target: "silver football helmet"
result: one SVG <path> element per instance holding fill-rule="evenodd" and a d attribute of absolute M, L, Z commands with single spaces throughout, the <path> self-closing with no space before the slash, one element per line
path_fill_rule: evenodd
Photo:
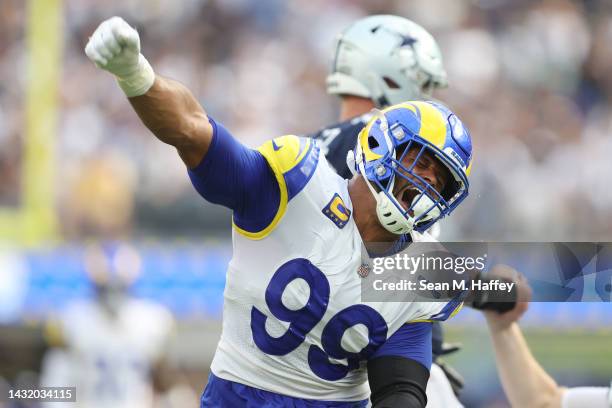
<path fill-rule="evenodd" d="M 441 52 L 434 38 L 421 26 L 405 18 L 391 15 L 375 15 L 358 20 L 339 35 L 336 44 L 331 74 L 327 77 L 327 91 L 331 94 L 360 96 L 372 99 L 376 106 L 381 108 L 408 100 L 420 99 L 430 94 L 436 88 L 447 86 L 447 75 L 443 65 Z"/>

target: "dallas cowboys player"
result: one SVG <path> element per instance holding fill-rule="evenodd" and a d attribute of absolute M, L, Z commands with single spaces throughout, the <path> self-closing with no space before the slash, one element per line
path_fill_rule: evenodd
<path fill-rule="evenodd" d="M 338 36 L 333 54 L 332 70 L 327 79 L 327 93 L 340 96 L 340 123 L 325 128 L 308 136 L 318 139 L 323 152 L 330 163 L 343 178 L 349 179 L 353 176 L 346 163 L 347 151 L 354 149 L 356 137 L 371 117 L 372 108 L 382 108 L 409 100 L 419 100 L 429 97 L 434 90 L 447 87 L 447 77 L 439 47 L 432 35 L 419 25 L 405 18 L 391 15 L 374 15 L 356 21 Z"/>
<path fill-rule="evenodd" d="M 141 53 L 138 33 L 117 16 L 100 24 L 86 46 L 86 54 L 99 67 L 113 73 L 137 114 L 158 139 L 176 147 L 198 192 L 207 200 L 233 209 L 233 257 L 228 268 L 224 304 L 223 331 L 212 366 L 212 374 L 202 398 L 202 406 L 225 407 L 255 406 L 366 407 L 369 395 L 374 407 L 422 407 L 426 405 L 425 389 L 431 363 L 431 320 L 445 320 L 457 310 L 461 302 L 361 302 L 359 270 L 363 258 L 362 245 L 369 242 L 388 242 L 391 248 L 411 233 L 418 240 L 430 226 L 456 208 L 468 194 L 468 177 L 472 163 L 471 138 L 460 120 L 443 105 L 424 102 L 409 102 L 387 108 L 369 121 L 361 133 L 351 160 L 358 174 L 348 183 L 334 172 L 311 139 L 292 136 L 279 137 L 254 150 L 244 147 L 220 124 L 209 118 L 190 92 L 177 82 L 158 76 Z"/>

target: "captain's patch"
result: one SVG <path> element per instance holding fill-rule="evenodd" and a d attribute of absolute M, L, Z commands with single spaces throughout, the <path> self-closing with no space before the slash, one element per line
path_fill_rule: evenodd
<path fill-rule="evenodd" d="M 341 229 L 344 227 L 350 218 L 351 212 L 346 206 L 341 197 L 337 193 L 336 192 L 330 201 L 322 210 L 323 214 L 326 216 L 335 224 Z"/>

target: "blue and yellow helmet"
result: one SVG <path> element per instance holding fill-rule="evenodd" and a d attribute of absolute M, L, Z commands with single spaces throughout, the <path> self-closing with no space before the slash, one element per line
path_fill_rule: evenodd
<path fill-rule="evenodd" d="M 359 134 L 354 156 L 356 170 L 363 175 L 377 202 L 377 215 L 382 225 L 389 231 L 396 234 L 405 234 L 412 231 L 423 232 L 444 216 L 448 215 L 467 197 L 469 184 L 468 180 L 472 163 L 472 146 L 470 134 L 459 118 L 445 106 L 435 102 L 411 101 L 392 106 L 382 111 L 378 111 Z M 451 178 L 440 193 L 431 185 L 414 171 L 415 165 L 425 152 L 430 152 L 449 171 Z M 398 177 L 407 180 L 417 192 L 407 209 L 400 204 L 393 193 L 393 188 Z M 402 163 L 406 154 L 413 148 L 418 149 L 414 161 L 407 167 Z"/>

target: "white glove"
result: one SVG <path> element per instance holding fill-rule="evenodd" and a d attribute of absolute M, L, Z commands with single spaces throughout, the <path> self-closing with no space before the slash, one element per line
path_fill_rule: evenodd
<path fill-rule="evenodd" d="M 146 59 L 140 52 L 140 39 L 137 31 L 120 17 L 113 17 L 101 23 L 91 36 L 86 46 L 85 51 L 90 60 L 94 62 L 96 66 L 109 72 L 116 76 L 119 85 L 128 97 L 143 95 L 150 89 L 155 80 L 155 73 Z"/>

